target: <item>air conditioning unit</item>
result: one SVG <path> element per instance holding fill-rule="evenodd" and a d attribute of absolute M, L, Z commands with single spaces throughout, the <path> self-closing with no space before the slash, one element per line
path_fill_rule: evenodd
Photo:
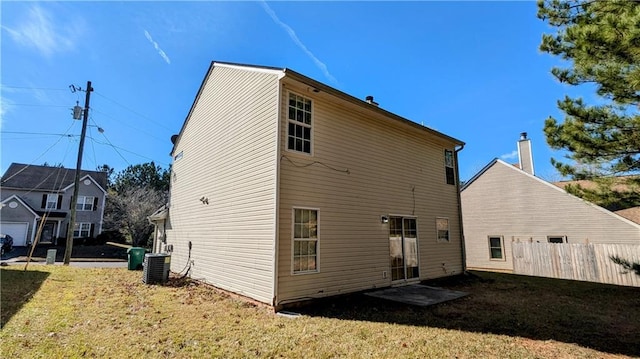
<path fill-rule="evenodd" d="M 147 284 L 165 283 L 168 279 L 170 267 L 170 262 L 171 258 L 170 254 L 160 253 L 149 253 L 145 254 L 143 266 L 143 282 Z"/>

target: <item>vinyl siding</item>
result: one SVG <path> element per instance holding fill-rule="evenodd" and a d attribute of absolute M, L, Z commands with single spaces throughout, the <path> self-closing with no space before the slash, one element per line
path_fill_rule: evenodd
<path fill-rule="evenodd" d="M 337 99 L 323 92 L 315 93 L 286 78 L 282 87 L 281 150 L 279 196 L 278 288 L 277 302 L 282 303 L 392 285 L 389 258 L 389 224 L 381 224 L 381 215 L 398 215 L 417 217 L 419 252 L 420 279 L 434 278 L 462 272 L 462 258 L 456 186 L 446 184 L 444 161 L 444 149 L 454 149 L 455 144 L 409 125 Z M 292 208 L 316 208 L 319 213 L 319 272 L 310 274 L 292 274 Z M 312 156 L 287 150 L 287 108 L 290 90 L 313 101 L 312 138 Z M 449 217 L 451 242 L 447 243 L 436 242 L 435 217 Z"/>
<path fill-rule="evenodd" d="M 513 267 L 511 243 L 516 240 L 539 242 L 547 242 L 547 236 L 566 236 L 569 243 L 603 243 L 640 244 L 640 226 L 634 224 L 601 208 L 572 196 L 550 184 L 529 175 L 501 161 L 497 161 L 463 190 L 461 194 L 462 200 L 467 264 L 469 268 L 489 269 L 511 271 Z M 489 260 L 488 235 L 504 235 L 504 261 Z"/>
<path fill-rule="evenodd" d="M 189 258 L 192 262 L 191 277 L 266 303 L 271 303 L 274 295 L 274 252 L 276 207 L 278 76 L 274 74 L 215 66 L 206 80 L 174 149 L 174 156 L 181 153 L 182 158 L 174 161 L 172 171 L 170 208 L 167 223 L 167 245 L 173 245 L 171 270 L 177 272 L 186 270 Z M 208 204 L 202 202 L 200 198 L 208 198 Z M 190 257 L 188 247 L 190 241 L 192 245 Z"/>

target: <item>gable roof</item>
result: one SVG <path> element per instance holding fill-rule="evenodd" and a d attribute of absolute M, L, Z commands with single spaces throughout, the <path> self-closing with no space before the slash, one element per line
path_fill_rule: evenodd
<path fill-rule="evenodd" d="M 636 207 L 634 207 L 616 211 L 614 212 L 618 215 L 628 219 L 636 223 L 640 224 L 640 206 Z"/>
<path fill-rule="evenodd" d="M 497 158 L 495 158 L 461 187 L 460 191 L 462 192 L 467 188 L 481 176 L 491 168 L 496 165 L 502 165 L 514 171 L 516 171 L 522 175 L 530 178 L 556 191 L 572 197 L 576 200 L 588 205 L 589 205 L 602 212 L 634 226 L 640 229 L 640 224 L 633 221 L 620 215 L 569 193 L 566 190 L 524 171 L 517 167 L 509 164 Z"/>
<path fill-rule="evenodd" d="M 455 143 L 456 146 L 464 146 L 464 142 L 427 127 L 371 104 L 363 100 L 350 95 L 337 89 L 308 77 L 288 68 L 284 68 L 216 61 L 212 61 L 184 122 L 177 137 L 173 142 L 172 155 L 175 149 L 175 145 L 181 136 L 205 86 L 212 72 L 213 68 L 217 66 L 222 67 L 234 68 L 252 71 L 267 72 L 280 75 L 280 78 L 287 77 L 312 87 L 317 90 L 327 93 L 346 101 L 366 109 L 376 112 L 394 120 L 408 124 L 414 127 L 451 142 Z"/>
<path fill-rule="evenodd" d="M 33 208 L 21 199 L 21 198 L 14 194 L 14 195 L 11 196 L 0 202 L 2 205 L 0 208 L 2 207 L 11 201 L 14 200 L 19 203 L 24 207 L 30 212 L 32 213 L 35 218 L 41 218 L 41 215 L 36 212 Z"/>
<path fill-rule="evenodd" d="M 16 163 L 12 163 L 0 180 L 0 186 L 8 188 L 47 191 L 61 191 L 73 185 L 75 177 L 75 169 L 71 169 L 60 167 L 41 166 Z M 80 170 L 80 174 L 83 179 L 88 177 L 105 192 L 107 185 L 107 176 L 105 172 Z"/>

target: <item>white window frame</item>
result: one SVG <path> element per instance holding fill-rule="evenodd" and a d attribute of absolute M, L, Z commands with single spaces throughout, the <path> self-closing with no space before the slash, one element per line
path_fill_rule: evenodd
<path fill-rule="evenodd" d="M 286 108 L 285 112 L 287 120 L 287 126 L 286 147 L 287 151 L 308 155 L 313 155 L 313 141 L 314 107 L 313 100 L 309 98 L 290 91 L 286 104 Z M 305 119 L 302 123 L 296 119 L 291 119 L 290 116 L 291 107 L 290 102 L 293 96 L 297 102 L 299 97 L 303 102 L 308 100 L 310 106 L 309 111 L 295 107 L 296 114 L 301 110 L 303 118 L 307 112 L 309 115 L 309 123 L 305 123 Z M 297 150 L 295 144 L 296 139 L 298 139 L 294 134 L 290 134 L 289 126 L 294 125 L 294 132 L 297 125 L 303 128 L 303 137 L 299 139 L 303 141 L 302 150 Z M 309 152 L 304 151 L 304 129 L 309 128 Z M 293 147 L 289 146 L 290 137 L 293 136 L 294 142 Z"/>
<path fill-rule="evenodd" d="M 437 242 L 447 243 L 450 242 L 450 222 L 448 217 L 436 217 L 435 225 Z M 444 231 L 445 230 L 441 229 L 439 225 L 442 220 L 446 220 L 447 230 L 446 228 L 447 235 L 445 240 L 445 238 L 441 238 L 440 234 L 440 230 Z"/>
<path fill-rule="evenodd" d="M 95 198 L 94 196 L 78 196 L 78 197 L 76 205 L 76 210 L 79 211 L 92 211 L 94 210 L 93 206 Z M 88 205 L 88 210 L 87 208 Z"/>
<path fill-rule="evenodd" d="M 47 194 L 47 197 L 45 209 L 49 210 L 53 210 L 57 209 L 59 196 L 58 194 Z"/>
<path fill-rule="evenodd" d="M 91 233 L 91 223 L 87 222 L 77 222 L 74 224 L 73 237 L 76 238 L 86 238 L 90 237 Z M 86 235 L 83 235 L 84 232 L 86 232 Z"/>
<path fill-rule="evenodd" d="M 451 185 L 455 185 L 457 180 L 456 178 L 455 171 L 455 161 L 454 152 L 453 150 L 445 149 L 444 152 L 444 156 L 445 178 L 445 183 Z M 452 174 L 452 183 L 449 183 L 447 173 L 447 171 L 450 167 Z"/>
<path fill-rule="evenodd" d="M 554 238 L 561 238 L 563 244 L 568 242 L 567 236 L 563 235 L 548 235 L 547 238 L 547 243 L 554 243 L 556 242 L 551 242 L 551 239 Z M 558 243 L 557 243 L 555 244 L 560 244 Z"/>
<path fill-rule="evenodd" d="M 505 251 L 504 244 L 504 237 L 500 235 L 490 235 L 487 237 L 488 239 L 489 255 L 489 259 L 492 261 L 506 261 Z M 500 241 L 500 245 L 501 257 L 499 258 L 494 258 L 492 255 L 492 249 L 498 247 L 493 247 L 491 244 L 491 239 L 495 239 L 493 238 L 498 238 Z"/>
<path fill-rule="evenodd" d="M 291 242 L 291 273 L 294 275 L 299 275 L 319 273 L 320 271 L 320 211 L 318 208 L 300 207 L 295 207 L 292 209 Z M 315 251 L 315 269 L 296 270 L 295 265 L 295 261 L 296 257 L 295 252 L 295 248 L 296 242 L 316 242 Z M 316 213 L 315 238 L 311 237 L 307 238 L 303 237 L 296 238 L 296 210 L 307 211 L 313 211 Z"/>

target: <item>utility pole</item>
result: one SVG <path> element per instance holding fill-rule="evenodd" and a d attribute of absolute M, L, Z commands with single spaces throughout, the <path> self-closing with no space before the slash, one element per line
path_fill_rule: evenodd
<path fill-rule="evenodd" d="M 71 214 L 67 236 L 66 246 L 63 265 L 69 265 L 71 257 L 73 244 L 73 235 L 76 217 L 77 205 L 79 186 L 80 174 L 82 163 L 83 150 L 88 119 L 89 111 L 90 95 L 93 90 L 91 86 L 91 81 L 87 81 L 85 105 L 83 116 L 83 120 L 76 167 L 74 183 L 74 187 L 71 206 Z"/>

